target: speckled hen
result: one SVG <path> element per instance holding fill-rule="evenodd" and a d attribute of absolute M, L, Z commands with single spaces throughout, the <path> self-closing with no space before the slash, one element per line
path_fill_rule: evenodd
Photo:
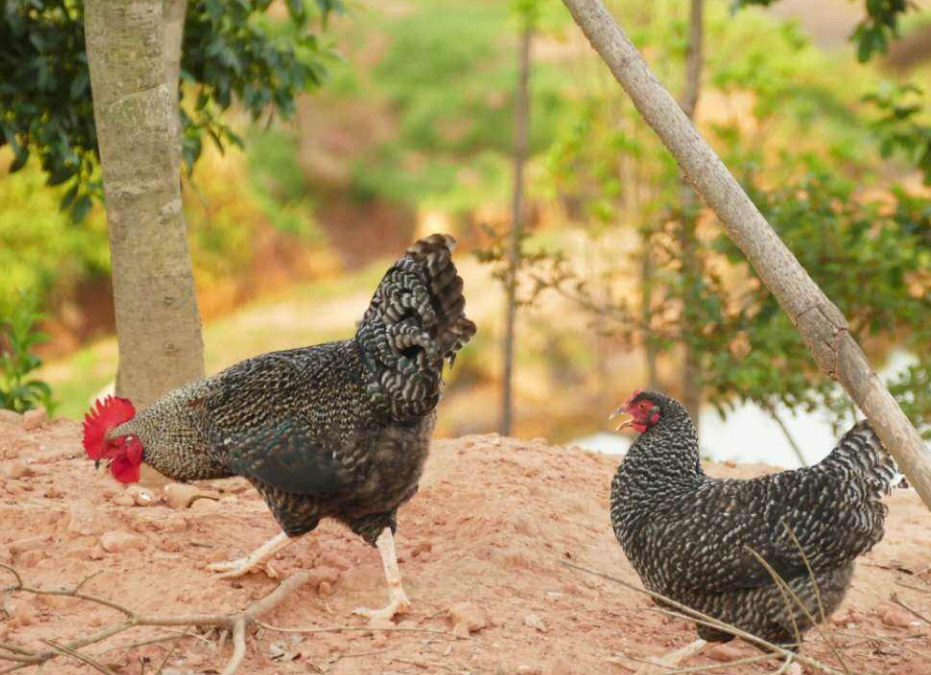
<path fill-rule="evenodd" d="M 410 605 L 400 581 L 393 541 L 398 507 L 415 495 L 427 455 L 441 393 L 443 368 L 472 337 L 476 327 L 464 314 L 463 282 L 451 260 L 454 238 L 435 234 L 417 242 L 385 273 L 353 339 L 261 355 L 237 364 L 212 377 L 175 389 L 137 415 L 128 400 L 111 398 L 101 403 L 85 419 L 84 445 L 92 460 L 109 460 L 112 474 L 123 483 L 139 480 L 139 464 L 143 461 L 174 480 L 185 481 L 243 476 L 261 493 L 283 531 L 244 559 L 211 565 L 212 570 L 235 577 L 261 565 L 295 538 L 314 530 L 322 518 L 336 518 L 381 552 L 389 590 L 389 605 L 380 611 L 359 610 L 372 618 L 389 618 Z"/>
<path fill-rule="evenodd" d="M 840 604 L 849 585 L 857 557 L 868 551 L 882 539 L 887 508 L 880 499 L 902 480 L 894 462 L 866 421 L 854 425 L 826 458 L 815 466 L 763 476 L 751 480 L 717 479 L 707 476 L 701 466 L 696 430 L 684 406 L 663 394 L 637 391 L 617 410 L 632 416 L 623 426 L 632 426 L 640 434 L 617 471 L 611 486 L 611 520 L 615 534 L 646 588 L 766 640 L 796 649 L 801 635 L 813 625 L 809 617 L 821 617 L 818 593 L 826 616 Z M 731 634 L 698 624 L 699 641 L 663 660 L 666 666 L 700 650 L 707 642 L 732 640 Z M 753 553 L 763 558 L 791 589 L 798 600 L 783 591 Z M 810 563 L 813 575 L 809 573 L 799 545 Z"/>

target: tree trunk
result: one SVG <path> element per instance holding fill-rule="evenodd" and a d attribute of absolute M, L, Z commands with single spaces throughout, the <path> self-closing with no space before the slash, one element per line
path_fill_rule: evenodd
<path fill-rule="evenodd" d="M 699 329 L 694 320 L 694 311 L 692 307 L 700 301 L 697 290 L 702 278 L 702 266 L 698 251 L 696 229 L 698 201 L 694 190 L 683 177 L 680 187 L 680 214 L 678 235 L 681 253 L 682 271 L 686 290 L 684 294 L 685 304 L 683 311 L 684 330 L 687 334 L 684 343 L 683 365 L 681 386 L 682 402 L 692 418 L 697 432 L 699 428 L 702 388 L 702 369 L 699 351 L 688 338 L 694 335 Z M 691 0 L 689 46 L 687 51 L 685 84 L 680 105 L 688 119 L 693 121 L 701 87 L 703 28 L 703 0 Z"/>
<path fill-rule="evenodd" d="M 721 220 L 729 236 L 742 251 L 802 335 L 817 364 L 825 374 L 838 381 L 857 404 L 927 506 L 931 510 L 931 452 L 871 367 L 861 348 L 850 334 L 845 317 L 817 286 L 767 222 L 736 180 L 693 126 L 675 101 L 654 76 L 640 54 L 599 0 L 563 0 L 576 21 L 645 119 L 673 155 L 686 177 Z"/>
<path fill-rule="evenodd" d="M 501 435 L 510 435 L 513 425 L 513 391 L 512 384 L 515 336 L 516 300 L 516 285 L 517 271 L 520 260 L 520 247 L 523 213 L 523 170 L 528 151 L 530 106 L 529 91 L 530 57 L 532 30 L 528 24 L 522 31 L 519 53 L 519 74 L 516 92 L 514 126 L 514 180 L 512 198 L 512 222 L 508 243 L 508 269 L 506 283 L 506 302 L 505 335 L 503 350 L 504 367 L 500 431 Z"/>
<path fill-rule="evenodd" d="M 642 304 L 641 317 L 644 327 L 645 338 L 644 342 L 647 373 L 647 390 L 657 390 L 659 386 L 659 381 L 657 364 L 658 358 L 658 349 L 652 338 L 652 318 L 653 284 L 655 275 L 653 255 L 649 242 L 641 250 L 641 266 L 640 270 L 641 280 L 641 300 Z"/>
<path fill-rule="evenodd" d="M 132 399 L 139 409 L 150 405 L 158 396 L 179 385 L 203 376 L 203 344 L 180 193 L 180 151 L 177 141 L 177 98 L 166 84 L 165 31 L 162 0 L 137 0 L 132 3 L 87 0 L 85 7 L 85 29 L 95 115 L 105 190 L 119 349 L 118 394 Z"/>
<path fill-rule="evenodd" d="M 175 125 L 174 134 L 180 151 L 182 141 L 179 108 L 179 86 L 184 26 L 187 8 L 187 0 L 163 0 L 163 9 L 166 74 L 166 84 L 175 113 L 174 120 Z"/>

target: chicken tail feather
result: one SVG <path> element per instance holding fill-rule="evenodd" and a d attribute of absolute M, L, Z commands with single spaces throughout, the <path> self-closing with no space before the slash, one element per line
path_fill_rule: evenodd
<path fill-rule="evenodd" d="M 873 496 L 877 498 L 890 494 L 893 488 L 908 486 L 904 476 L 893 457 L 887 450 L 868 422 L 864 420 L 858 423 L 847 432 L 824 461 L 825 464 L 831 464 L 855 475 L 866 476 L 868 485 L 875 491 Z"/>
<path fill-rule="evenodd" d="M 367 388 L 375 403 L 381 403 L 394 418 L 404 421 L 416 419 L 431 411 L 439 400 L 444 360 L 453 362 L 456 354 L 476 332 L 475 324 L 466 317 L 463 283 L 452 260 L 455 239 L 449 235 L 435 234 L 415 242 L 388 271 L 378 286 L 356 334 L 368 377 Z"/>

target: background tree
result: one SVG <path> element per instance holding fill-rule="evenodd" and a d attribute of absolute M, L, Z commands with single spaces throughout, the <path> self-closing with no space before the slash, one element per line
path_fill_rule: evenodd
<path fill-rule="evenodd" d="M 531 52 L 537 0 L 526 0 L 517 6 L 521 27 L 518 54 L 518 77 L 515 90 L 513 168 L 513 180 L 511 212 L 511 225 L 508 238 L 505 318 L 505 333 L 503 343 L 503 364 L 500 433 L 507 436 L 511 434 L 513 421 L 513 400 L 512 385 L 514 365 L 515 325 L 517 306 L 516 289 L 522 238 L 522 230 L 524 215 L 524 167 L 529 149 Z"/>
<path fill-rule="evenodd" d="M 703 126 L 769 221 L 824 290 L 850 319 L 852 335 L 880 362 L 895 354 L 912 354 L 909 364 L 890 385 L 913 420 L 929 435 L 926 387 L 930 367 L 923 316 L 927 315 L 929 247 L 920 210 L 927 201 L 895 186 L 880 199 L 856 187 L 877 163 L 868 120 L 871 109 L 857 100 L 874 86 L 868 77 L 844 101 L 828 82 L 812 79 L 814 51 L 793 26 L 765 33 L 751 23 L 738 25 L 712 4 L 707 76 L 717 98 L 732 101 L 736 114 Z M 600 240 L 623 235 L 606 225 L 614 222 L 637 232 L 641 242 L 634 249 L 610 249 L 606 273 L 592 278 L 576 260 L 557 249 L 535 273 L 539 288 L 553 288 L 585 309 L 603 330 L 617 337 L 616 349 L 657 344 L 661 350 L 680 344 L 696 356 L 709 401 L 725 416 L 738 404 L 752 402 L 771 415 L 794 446 L 795 442 L 780 411 L 828 409 L 836 428 L 851 422 L 851 406 L 839 387 L 824 378 L 812 362 L 803 341 L 706 207 L 695 205 L 695 249 L 702 272 L 696 280 L 683 262 L 682 221 L 675 210 L 636 207 L 634 217 L 622 216 L 641 180 L 659 189 L 660 204 L 682 202 L 678 174 L 660 145 L 637 129 L 639 115 L 628 102 L 614 103 L 609 94 L 583 106 L 579 126 L 557 141 L 551 156 L 554 182 L 564 194 L 593 205 L 586 217 L 604 222 L 594 228 Z M 635 13 L 628 16 L 643 47 L 655 57 L 662 79 L 677 82 L 675 60 L 687 61 L 684 3 L 670 3 L 662 13 L 673 28 L 642 27 Z M 871 99 L 887 111 L 882 128 L 885 142 L 919 148 L 928 128 L 893 94 Z M 653 272 L 642 300 L 621 285 L 631 269 L 648 261 Z M 816 145 L 799 138 L 803 128 L 818 136 Z M 687 380 L 662 385 L 683 394 Z M 615 122 L 604 110 L 624 109 L 624 116 Z M 633 160 L 643 178 L 622 168 Z"/>
<path fill-rule="evenodd" d="M 583 3 L 579 0 L 563 0 L 575 19 L 649 124 L 655 130 L 697 190 L 720 218 L 729 237 L 741 250 L 801 335 L 819 368 L 843 387 L 864 413 L 927 506 L 931 510 L 931 453 L 892 396 L 876 375 L 854 337 L 844 316 L 807 274 L 710 147 L 695 130 L 651 72 L 639 53 L 600 2 Z"/>
<path fill-rule="evenodd" d="M 79 3 L 7 2 L 0 29 L 11 49 L 5 53 L 10 71 L 20 74 L 1 87 L 0 145 L 9 144 L 15 153 L 11 172 L 23 168 L 31 150 L 38 152 L 50 185 L 70 183 L 60 205 L 81 221 L 100 187 L 97 160 L 103 164 L 107 196 L 116 317 L 120 348 L 117 391 L 146 406 L 166 390 L 204 375 L 203 345 L 180 194 L 180 160 L 183 153 L 190 167 L 200 155 L 204 132 L 219 145 L 241 142 L 220 116 L 237 95 L 254 117 L 271 108 L 290 115 L 296 92 L 321 82 L 323 55 L 312 35 L 299 30 L 309 18 L 303 2 L 288 3 L 295 33 L 277 37 L 258 19 L 271 3 L 198 1 L 187 15 L 187 0 L 167 0 L 106 10 L 99 4 Z M 182 73 L 196 92 L 195 105 L 179 111 Z M 322 0 L 317 5 L 323 16 L 336 4 Z M 91 79 L 95 95 L 93 105 L 87 95 Z M 139 53 L 127 48 L 137 42 L 144 47 Z"/>
<path fill-rule="evenodd" d="M 876 55 L 888 53 L 890 41 L 898 36 L 900 16 L 916 6 L 908 0 L 864 0 L 865 16 L 859 23 L 850 38 L 857 46 L 857 57 L 862 63 Z M 734 9 L 751 5 L 768 6 L 775 4 L 779 0 L 737 0 L 733 3 Z"/>
<path fill-rule="evenodd" d="M 699 207 L 698 200 L 692 188 L 685 179 L 681 178 L 678 232 L 683 284 L 687 294 L 683 306 L 684 315 L 683 320 L 685 330 L 692 333 L 701 330 L 693 309 L 699 305 L 703 280 L 700 255 L 696 249 L 698 242 L 696 230 Z M 701 90 L 704 0 L 690 0 L 688 42 L 685 65 L 685 82 L 680 100 L 680 106 L 687 117 L 693 121 Z M 682 401 L 699 430 L 703 376 L 699 353 L 692 341 L 685 341 L 684 346 L 681 389 Z"/>
<path fill-rule="evenodd" d="M 319 43 L 314 26 L 322 26 L 331 11 L 342 11 L 341 0 L 288 1 L 289 22 L 273 21 L 266 17 L 272 0 L 222 2 L 218 0 L 165 0 L 163 8 L 169 43 L 169 73 L 175 82 L 189 86 L 168 89 L 184 103 L 180 112 L 183 158 L 190 168 L 201 153 L 205 136 L 218 144 L 242 142 L 223 117 L 236 99 L 254 118 L 275 112 L 287 116 L 293 114 L 295 94 L 321 85 L 330 51 Z M 0 15 L 0 40 L 6 47 L 0 55 L 0 69 L 7 75 L 0 84 L 0 146 L 9 145 L 15 153 L 11 173 L 23 168 L 31 153 L 37 154 L 50 185 L 68 185 L 62 204 L 80 222 L 90 208 L 92 197 L 102 195 L 84 30 L 84 4 L 82 0 L 9 0 Z"/>
<path fill-rule="evenodd" d="M 181 384 L 204 377 L 203 342 L 181 202 L 177 109 L 167 81 L 168 58 L 162 0 L 126 4 L 88 0 L 85 9 L 86 38 L 100 155 L 106 196 L 120 360 L 116 384 L 117 394 L 134 399 L 141 408 L 150 404 L 161 394 Z"/>

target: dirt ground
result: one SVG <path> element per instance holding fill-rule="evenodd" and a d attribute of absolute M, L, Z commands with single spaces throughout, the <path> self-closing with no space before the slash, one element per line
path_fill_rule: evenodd
<path fill-rule="evenodd" d="M 398 545 L 405 585 L 414 605 L 410 614 L 396 619 L 408 631 L 287 634 L 254 627 L 247 636 L 248 654 L 238 673 L 353 673 L 625 674 L 637 669 L 636 659 L 682 646 L 695 638 L 691 625 L 659 615 L 644 597 L 606 580 L 567 568 L 561 561 L 570 561 L 637 582 L 610 529 L 607 516 L 609 484 L 618 459 L 570 448 L 548 446 L 543 440 L 517 441 L 491 435 L 436 442 L 418 495 L 400 511 Z M 199 499 L 188 509 L 170 507 L 153 488 L 153 504 L 137 506 L 123 488 L 83 458 L 79 424 L 61 419 L 29 432 L 0 420 L 0 562 L 15 565 L 27 584 L 46 589 L 71 587 L 97 571 L 81 590 L 149 615 L 237 611 L 272 591 L 278 582 L 261 573 L 238 580 L 219 580 L 204 569 L 207 562 L 240 556 L 277 532 L 275 523 L 255 492 L 242 480 L 226 480 L 203 485 L 203 492 L 220 499 Z M 892 602 L 892 595 L 920 614 L 931 619 L 931 521 L 913 490 L 898 490 L 890 501 L 891 513 L 885 541 L 861 561 L 848 598 L 826 627 L 843 650 L 851 673 L 931 674 L 931 627 Z M 283 578 L 301 569 L 313 570 L 313 582 L 299 589 L 263 620 L 281 627 L 364 627 L 364 619 L 350 614 L 356 606 L 381 606 L 386 597 L 379 555 L 336 523 L 329 523 L 279 554 L 273 565 Z M 61 643 L 94 632 L 121 620 L 117 611 L 74 599 L 14 593 L 0 599 L 0 641 L 43 649 L 42 638 Z M 165 629 L 144 627 L 121 633 L 84 651 L 119 674 L 156 674 L 173 643 L 167 642 L 125 649 L 128 644 L 167 634 Z M 230 656 L 230 643 L 209 632 L 180 640 L 164 665 L 163 675 L 221 673 Z M 729 673 L 766 673 L 776 670 L 776 662 L 734 666 L 711 659 L 740 659 L 760 654 L 746 644 L 735 643 L 689 661 L 686 666 L 718 665 Z M 487 623 L 465 639 L 447 617 L 450 606 L 473 602 L 476 624 Z M 96 672 L 73 658 L 60 658 L 48 664 L 43 672 L 65 675 Z M 822 638 L 812 633 L 803 653 L 828 663 L 837 663 Z M 709 466 L 714 475 L 748 477 L 767 470 L 765 466 Z M 0 589 L 15 580 L 2 568 Z"/>

